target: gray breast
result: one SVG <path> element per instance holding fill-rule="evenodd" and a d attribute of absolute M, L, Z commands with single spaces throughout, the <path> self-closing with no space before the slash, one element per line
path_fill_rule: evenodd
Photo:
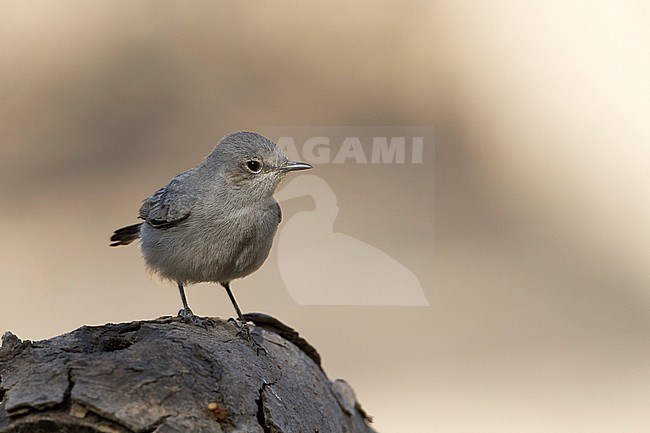
<path fill-rule="evenodd" d="M 216 218 L 198 211 L 174 227 L 159 229 L 144 224 L 141 247 L 144 258 L 150 268 L 164 278 L 187 283 L 229 281 L 246 276 L 258 269 L 268 256 L 278 224 L 278 217 L 268 206 L 263 208 L 243 208 L 236 212 L 231 212 L 226 218 Z"/>

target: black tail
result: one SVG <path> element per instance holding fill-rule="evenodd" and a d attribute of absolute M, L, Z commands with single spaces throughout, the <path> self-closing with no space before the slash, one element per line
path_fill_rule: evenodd
<path fill-rule="evenodd" d="M 110 245 L 111 247 L 123 245 L 127 245 L 138 239 L 140 236 L 140 227 L 142 223 L 127 226 L 119 229 L 114 232 L 110 239 L 112 243 Z"/>

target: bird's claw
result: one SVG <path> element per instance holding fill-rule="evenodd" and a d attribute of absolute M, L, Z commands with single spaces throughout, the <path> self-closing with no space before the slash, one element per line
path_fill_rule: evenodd
<path fill-rule="evenodd" d="M 206 324 L 207 319 L 203 319 L 195 315 L 190 308 L 184 308 L 179 310 L 178 317 L 180 317 L 182 322 L 188 323 L 192 323 L 207 329 L 207 322 Z"/>
<path fill-rule="evenodd" d="M 253 345 L 255 349 L 258 356 L 262 352 L 265 354 L 269 353 L 259 343 L 255 341 L 250 332 L 250 328 L 246 322 L 243 322 L 240 326 L 239 322 L 233 319 L 229 319 L 229 321 L 232 320 L 239 329 L 236 334 L 243 337 L 247 341 Z"/>
<path fill-rule="evenodd" d="M 184 321 L 188 321 L 195 317 L 196 317 L 190 308 L 182 308 L 178 313 L 178 317 L 180 317 Z"/>

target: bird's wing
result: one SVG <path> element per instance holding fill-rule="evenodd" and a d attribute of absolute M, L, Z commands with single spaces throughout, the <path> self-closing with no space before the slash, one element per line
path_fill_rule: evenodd
<path fill-rule="evenodd" d="M 165 228 L 170 227 L 187 218 L 190 214 L 195 201 L 195 197 L 187 192 L 181 179 L 185 173 L 176 177 L 167 185 L 156 192 L 142 203 L 139 213 L 139 217 L 155 228 Z"/>

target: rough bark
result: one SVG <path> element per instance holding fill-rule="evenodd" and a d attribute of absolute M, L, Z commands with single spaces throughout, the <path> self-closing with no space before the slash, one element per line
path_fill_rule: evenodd
<path fill-rule="evenodd" d="M 352 389 L 343 381 L 330 381 L 320 367 L 318 354 L 296 332 L 265 315 L 250 315 L 258 325 L 252 327 L 252 337 L 266 350 L 257 354 L 253 344 L 243 338 L 235 324 L 218 319 L 207 321 L 204 327 L 168 317 L 155 320 L 80 328 L 70 333 L 39 342 L 22 341 L 9 332 L 5 334 L 0 351 L 0 433 L 21 433 L 68 432 L 101 433 L 238 432 L 262 433 L 317 432 L 374 432 L 367 424 L 367 417 L 356 401 Z"/>

